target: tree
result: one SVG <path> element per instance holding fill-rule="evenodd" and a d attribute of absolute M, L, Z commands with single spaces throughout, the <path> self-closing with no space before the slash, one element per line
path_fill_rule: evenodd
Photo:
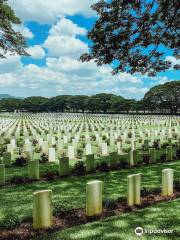
<path fill-rule="evenodd" d="M 155 110 L 170 110 L 171 115 L 172 114 L 176 114 L 180 106 L 180 81 L 171 81 L 173 82 L 168 82 L 164 84 L 156 86 L 150 89 L 145 95 L 143 100 L 146 106 L 148 106 L 149 111 L 150 110 L 154 109 Z"/>
<path fill-rule="evenodd" d="M 23 99 L 22 103 L 21 104 L 21 108 L 22 108 L 28 111 L 33 112 L 43 112 L 48 110 L 49 104 L 49 100 L 48 98 L 35 96 L 36 97 L 30 97 Z"/>
<path fill-rule="evenodd" d="M 113 74 L 120 72 L 118 71 L 131 73 L 140 72 L 143 74 L 148 73 L 148 75 L 153 76 L 158 72 L 163 71 L 171 67 L 171 63 L 169 61 L 165 61 L 164 54 L 167 48 L 171 50 L 174 57 L 179 58 L 179 49 L 180 43 L 179 39 L 180 17 L 180 1 L 178 0 L 130 0 L 120 0 L 104 1 L 102 0 L 92 6 L 92 9 L 96 11 L 99 16 L 92 30 L 88 34 L 88 38 L 93 42 L 89 53 L 83 54 L 80 59 L 83 61 L 89 61 L 94 59 L 97 65 L 108 64 L 114 64 Z M 180 65 L 175 64 L 174 68 L 179 69 Z"/>
<path fill-rule="evenodd" d="M 96 111 L 105 113 L 110 109 L 111 109 L 113 98 L 116 96 L 112 94 L 101 93 L 90 97 L 88 101 L 88 109 L 93 112 Z"/>
<path fill-rule="evenodd" d="M 63 95 L 61 96 L 57 96 L 50 99 L 50 105 L 49 109 L 52 111 L 64 112 L 65 110 L 66 109 L 67 109 L 69 98 L 72 96 L 68 95 Z"/>
<path fill-rule="evenodd" d="M 80 95 L 76 95 L 78 96 L 73 96 L 69 97 L 68 102 L 68 106 L 71 110 L 72 109 L 73 112 L 77 112 L 80 111 L 84 112 L 87 107 L 87 102 L 89 98 L 88 96 Z"/>
<path fill-rule="evenodd" d="M 6 99 L 1 99 L 0 102 L 0 110 L 6 111 L 10 112 L 16 110 L 16 109 L 20 109 L 21 107 L 22 100 L 21 99 L 11 98 L 4 98 Z"/>
<path fill-rule="evenodd" d="M 21 22 L 19 18 L 15 16 L 14 11 L 8 6 L 7 1 L 8 0 L 0 0 L 0 32 L 1 30 L 0 37 L 0 49 L 2 50 L 0 53 L 0 58 L 5 58 L 6 53 L 8 52 L 12 54 L 24 55 L 28 55 L 26 51 L 25 52 L 26 45 L 25 40 L 21 33 L 17 32 L 14 30 L 12 25 L 15 24 L 20 24 Z"/>

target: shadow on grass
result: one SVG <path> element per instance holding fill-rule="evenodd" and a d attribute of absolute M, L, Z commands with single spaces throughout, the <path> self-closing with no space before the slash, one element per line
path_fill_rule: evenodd
<path fill-rule="evenodd" d="M 19 214 L 20 218 L 24 218 L 28 217 L 32 215 L 32 204 L 33 200 L 32 196 L 33 192 L 44 189 L 51 189 L 53 192 L 53 203 L 59 203 L 65 207 L 72 208 L 84 208 L 85 206 L 86 183 L 91 180 L 96 179 L 102 180 L 104 183 L 103 199 L 116 199 L 119 197 L 126 197 L 127 193 L 127 175 L 135 173 L 143 173 L 142 186 L 148 188 L 159 188 L 161 185 L 161 173 L 162 169 L 167 168 L 172 168 L 176 170 L 180 171 L 180 161 L 176 162 L 159 164 L 148 166 L 138 168 L 126 169 L 104 173 L 97 173 L 89 175 L 78 177 L 70 177 L 53 181 L 45 182 L 34 182 L 34 183 L 25 185 L 9 186 L 2 187 L 0 190 L 0 220 L 7 211 L 11 209 Z"/>
<path fill-rule="evenodd" d="M 109 219 L 75 227 L 71 229 L 66 230 L 43 236 L 44 237 L 38 237 L 37 240 L 51 240 L 49 239 L 57 240 L 61 239 L 66 240 L 113 240 L 123 240 L 130 239 L 134 240 L 139 239 L 150 239 L 148 240 L 156 239 L 160 240 L 169 239 L 179 239 L 180 235 L 180 225 L 179 227 L 180 220 L 179 216 L 180 210 L 180 200 L 174 200 L 174 201 L 162 203 L 152 206 L 148 208 L 142 209 L 135 212 L 121 215 L 121 216 L 109 218 Z M 173 230 L 173 234 L 147 234 L 147 233 L 140 237 L 135 235 L 134 231 L 136 227 L 142 227 L 143 229 L 150 230 L 164 229 Z"/>

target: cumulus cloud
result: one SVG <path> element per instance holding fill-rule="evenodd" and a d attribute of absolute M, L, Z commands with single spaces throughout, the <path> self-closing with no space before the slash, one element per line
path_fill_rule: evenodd
<path fill-rule="evenodd" d="M 175 65 L 180 65 L 180 59 L 176 59 L 175 57 L 171 56 L 167 56 L 165 59 L 165 61 L 167 61 L 171 62 L 172 66 L 171 64 L 171 68 L 172 70 Z"/>
<path fill-rule="evenodd" d="M 37 59 L 41 59 L 45 57 L 45 52 L 43 48 L 39 45 L 35 45 L 33 46 L 28 48 L 27 51 L 30 55 L 32 58 Z"/>
<path fill-rule="evenodd" d="M 87 31 L 85 28 L 80 27 L 76 24 L 71 21 L 71 20 L 64 18 L 60 19 L 55 25 L 54 24 L 50 30 L 50 35 L 57 36 L 62 36 L 60 35 L 67 36 L 71 36 L 82 35 L 86 35 Z"/>
<path fill-rule="evenodd" d="M 21 33 L 24 37 L 28 39 L 32 39 L 34 36 L 32 32 L 31 33 L 30 29 L 22 25 L 15 25 L 14 23 L 13 28 L 14 30 Z"/>
<path fill-rule="evenodd" d="M 48 56 L 55 57 L 66 56 L 74 58 L 79 58 L 81 54 L 88 51 L 88 47 L 85 43 L 78 39 L 73 36 L 72 37 L 66 36 L 53 36 L 49 35 L 49 36 L 44 43 L 43 46 L 44 47 L 46 48 L 48 52 Z"/>
<path fill-rule="evenodd" d="M 82 63 L 75 59 L 65 56 L 67 57 L 53 58 L 47 58 L 46 66 L 42 67 L 32 64 L 24 66 L 20 63 L 16 69 L 16 70 L 0 74 L 0 80 L 1 86 L 6 86 L 11 84 L 11 87 L 15 89 L 21 89 L 21 91 L 27 89 L 37 90 L 39 94 L 44 94 L 47 90 L 47 93 L 60 94 L 87 94 L 89 95 L 102 92 L 110 92 L 118 94 L 125 94 L 126 88 L 130 84 L 135 86 L 134 91 L 141 96 L 142 90 L 138 92 L 138 86 L 140 87 L 141 83 L 141 79 L 130 75 L 125 73 L 119 74 L 115 76 L 110 75 L 112 70 L 109 66 L 105 66 L 97 67 L 93 61 L 85 63 Z M 14 62 L 19 63 L 17 58 Z M 125 89 L 122 92 L 122 87 Z"/>
<path fill-rule="evenodd" d="M 21 68 L 22 68 L 22 64 L 20 60 L 20 56 L 16 55 L 12 55 L 9 53 L 8 52 L 5 56 L 6 58 L 1 59 L 0 57 L 0 74 L 15 72 Z"/>
<path fill-rule="evenodd" d="M 37 0 L 15 0 L 17 1 L 12 0 L 8 0 L 8 2 L 18 16 L 25 21 L 36 21 L 40 23 L 54 23 L 58 16 L 59 17 L 68 16 L 66 15 L 72 16 L 78 14 L 80 14 L 86 17 L 94 16 L 95 14 L 90 7 L 90 6 L 98 1 L 99 0 Z"/>

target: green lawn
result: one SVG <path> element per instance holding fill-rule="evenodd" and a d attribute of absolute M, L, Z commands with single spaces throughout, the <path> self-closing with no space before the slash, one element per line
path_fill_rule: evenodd
<path fill-rule="evenodd" d="M 89 180 L 96 179 L 102 180 L 104 183 L 104 199 L 116 199 L 119 197 L 126 197 L 127 189 L 127 175 L 135 173 L 143 173 L 142 186 L 149 188 L 159 188 L 161 185 L 161 170 L 165 168 L 172 168 L 176 170 L 180 171 L 180 161 L 176 161 L 178 162 L 160 163 L 155 165 L 151 165 L 137 168 L 120 170 L 116 171 L 112 171 L 107 173 L 98 173 L 81 177 L 71 177 L 60 179 L 54 181 L 46 182 L 39 181 L 32 184 L 12 186 L 5 186 L 0 188 L 0 221 L 8 210 L 17 212 L 21 219 L 32 215 L 32 195 L 34 191 L 45 189 L 51 189 L 53 192 L 53 202 L 59 203 L 66 207 L 73 208 L 79 208 L 85 207 L 85 202 L 86 184 Z M 23 172 L 23 168 L 19 168 L 13 169 L 11 168 L 7 171 Z"/>
<path fill-rule="evenodd" d="M 138 210 L 134 212 L 123 214 L 117 217 L 112 217 L 102 221 L 99 221 L 71 228 L 71 229 L 61 231 L 40 237 L 39 236 L 37 240 L 86 240 L 140 240 L 138 239 L 144 240 L 148 239 L 149 240 L 176 240 L 180 239 L 180 198 L 173 201 L 160 203 L 144 209 Z M 172 234 L 148 234 L 146 233 L 142 236 L 136 236 L 133 230 L 137 227 L 141 227 L 145 230 L 154 230 L 163 229 L 172 230 L 175 232 Z"/>

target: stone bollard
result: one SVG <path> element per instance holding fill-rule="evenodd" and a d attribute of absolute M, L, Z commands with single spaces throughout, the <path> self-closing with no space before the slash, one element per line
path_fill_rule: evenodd
<path fill-rule="evenodd" d="M 129 154 L 129 165 L 132 166 L 133 166 L 138 163 L 138 151 L 136 150 L 131 150 Z"/>
<path fill-rule="evenodd" d="M 0 185 L 5 185 L 5 165 L 4 164 L 0 164 Z"/>
<path fill-rule="evenodd" d="M 93 216 L 100 215 L 102 212 L 102 194 L 103 182 L 98 180 L 94 180 L 87 183 L 86 188 L 86 215 L 90 217 Z"/>
<path fill-rule="evenodd" d="M 11 166 L 11 152 L 4 152 L 3 155 L 3 162 L 5 165 L 6 166 Z"/>
<path fill-rule="evenodd" d="M 167 161 L 169 161 L 173 160 L 173 150 L 172 146 L 168 146 L 166 149 L 167 159 Z"/>
<path fill-rule="evenodd" d="M 33 193 L 33 228 L 35 229 L 42 228 L 46 228 L 51 227 L 53 223 L 52 204 L 52 191 L 50 190 L 41 190 L 43 191 L 38 191 Z"/>
<path fill-rule="evenodd" d="M 69 158 L 67 157 L 63 157 L 59 159 L 59 174 L 61 177 L 69 175 Z"/>
<path fill-rule="evenodd" d="M 115 168 L 117 165 L 118 157 L 117 152 L 113 152 L 109 153 L 110 164 L 110 168 Z"/>
<path fill-rule="evenodd" d="M 165 169 L 163 170 L 162 171 L 162 195 L 164 196 L 168 196 L 173 194 L 173 182 L 174 170 L 172 169 Z"/>
<path fill-rule="evenodd" d="M 154 148 L 150 148 L 149 151 L 149 159 L 150 163 L 155 163 L 156 161 L 156 149 Z"/>
<path fill-rule="evenodd" d="M 91 172 L 95 170 L 95 163 L 94 154 L 90 154 L 86 155 L 86 170 L 87 172 Z"/>
<path fill-rule="evenodd" d="M 32 160 L 34 161 L 29 161 L 28 164 L 28 178 L 32 180 L 38 180 L 39 178 L 39 161 L 37 160 Z"/>
<path fill-rule="evenodd" d="M 131 206 L 136 205 L 134 204 L 139 204 L 141 203 L 140 196 L 141 180 L 141 174 L 132 174 L 134 175 L 130 175 L 127 177 L 128 185 L 128 205 Z"/>
<path fill-rule="evenodd" d="M 55 148 L 49 148 L 48 155 L 48 161 L 54 163 L 56 160 L 56 155 Z"/>
<path fill-rule="evenodd" d="M 144 141 L 144 150 L 147 151 L 149 147 L 149 141 L 150 140 L 146 139 Z"/>

